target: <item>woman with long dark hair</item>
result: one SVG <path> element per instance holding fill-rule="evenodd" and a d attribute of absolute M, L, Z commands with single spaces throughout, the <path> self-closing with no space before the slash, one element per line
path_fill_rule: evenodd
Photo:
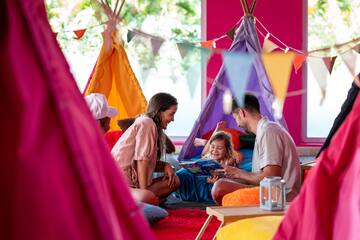
<path fill-rule="evenodd" d="M 125 175 L 132 190 L 133 196 L 138 200 L 152 204 L 157 204 L 178 188 L 180 184 L 179 178 L 175 174 L 174 170 L 170 164 L 166 162 L 160 161 L 161 156 L 165 151 L 165 136 L 163 131 L 170 122 L 174 121 L 174 116 L 177 110 L 177 99 L 168 93 L 158 93 L 151 98 L 148 104 L 146 113 L 136 118 L 135 122 L 126 130 L 112 149 L 112 153 Z M 164 172 L 164 177 L 153 179 L 152 176 L 154 172 Z"/>

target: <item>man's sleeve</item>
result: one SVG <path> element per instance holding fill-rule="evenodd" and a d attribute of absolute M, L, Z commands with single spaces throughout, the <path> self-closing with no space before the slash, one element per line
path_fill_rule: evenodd
<path fill-rule="evenodd" d="M 260 140 L 259 157 L 259 161 L 260 169 L 262 169 L 267 166 L 270 165 L 276 165 L 281 167 L 282 166 L 283 158 L 283 153 L 284 149 L 283 142 L 281 138 L 280 134 L 275 131 L 267 131 L 262 137 Z"/>

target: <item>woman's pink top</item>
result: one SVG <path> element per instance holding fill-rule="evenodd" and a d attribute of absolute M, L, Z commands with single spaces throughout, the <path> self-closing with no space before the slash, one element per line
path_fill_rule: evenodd
<path fill-rule="evenodd" d="M 131 187 L 137 188 L 139 187 L 137 170 L 136 163 L 137 160 L 145 160 L 149 161 L 149 165 L 147 175 L 148 183 L 148 187 L 152 182 L 152 175 L 155 169 L 157 160 L 157 137 L 158 135 L 156 126 L 153 120 L 145 115 L 140 115 L 135 121 L 123 134 L 117 142 L 112 149 L 112 153 L 115 159 L 118 163 L 127 178 L 128 182 Z"/>

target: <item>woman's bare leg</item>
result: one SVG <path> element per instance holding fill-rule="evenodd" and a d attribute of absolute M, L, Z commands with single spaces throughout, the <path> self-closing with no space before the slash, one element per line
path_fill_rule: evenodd
<path fill-rule="evenodd" d="M 180 184 L 180 181 L 178 176 L 175 176 L 175 183 L 173 187 L 168 186 L 168 179 L 162 177 L 160 178 L 154 179 L 153 184 L 148 187 L 148 189 L 154 193 L 160 200 L 161 202 L 161 199 L 165 199 L 169 194 L 175 191 L 179 188 Z"/>
<path fill-rule="evenodd" d="M 134 199 L 138 200 L 138 201 L 154 205 L 159 205 L 159 199 L 152 191 L 145 189 L 131 188 L 131 193 Z"/>
<path fill-rule="evenodd" d="M 245 188 L 250 186 L 235 181 L 230 179 L 222 178 L 224 179 L 219 179 L 219 180 L 215 182 L 211 192 L 213 200 L 219 205 L 221 205 L 223 197 L 227 194 L 237 190 L 241 188 Z"/>

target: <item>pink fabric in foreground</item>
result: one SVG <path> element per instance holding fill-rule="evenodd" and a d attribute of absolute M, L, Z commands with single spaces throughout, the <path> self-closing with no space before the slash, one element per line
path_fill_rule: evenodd
<path fill-rule="evenodd" d="M 306 239 L 310 240 L 333 239 L 359 239 L 360 213 L 360 123 L 360 98 L 358 96 L 351 112 L 347 117 L 345 121 L 334 136 L 328 148 L 322 153 L 318 159 L 318 164 L 310 172 L 305 181 L 300 194 L 292 203 L 274 238 L 275 239 Z"/>
<path fill-rule="evenodd" d="M 154 238 L 140 210 L 132 199 L 123 177 L 111 156 L 98 125 L 93 119 L 75 82 L 48 23 L 43 0 L 6 0 L 0 2 L 0 47 L 1 51 L 0 80 L 0 107 L 1 111 L 0 126 L 0 197 L 0 239 L 150 239 Z"/>

